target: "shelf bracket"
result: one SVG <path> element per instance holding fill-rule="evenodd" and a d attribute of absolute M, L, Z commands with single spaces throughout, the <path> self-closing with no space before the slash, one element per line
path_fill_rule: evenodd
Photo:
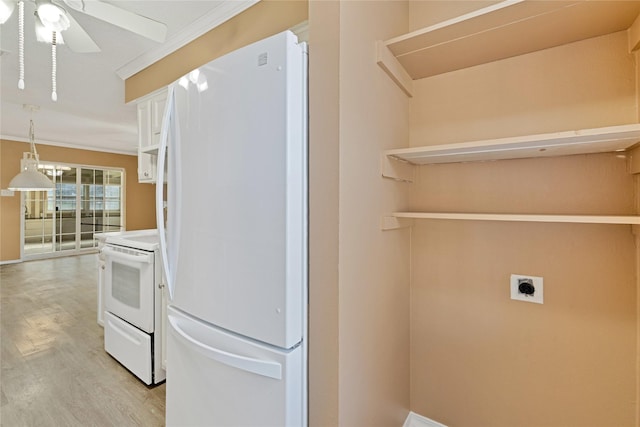
<path fill-rule="evenodd" d="M 413 80 L 383 41 L 376 41 L 377 63 L 400 88 L 407 96 L 412 97 L 413 87 Z"/>
<path fill-rule="evenodd" d="M 380 166 L 382 177 L 391 179 L 402 182 L 413 183 L 414 181 L 415 166 L 407 161 L 403 160 L 391 155 L 387 155 L 383 153 L 380 160 L 381 162 Z"/>
<path fill-rule="evenodd" d="M 634 174 L 640 174 L 640 146 L 633 149 L 628 152 L 628 157 L 627 157 L 629 173 Z"/>
<path fill-rule="evenodd" d="M 627 32 L 629 53 L 632 53 L 640 49 L 640 18 L 636 18 L 636 19 L 628 30 Z"/>
<path fill-rule="evenodd" d="M 386 215 L 381 218 L 381 229 L 384 231 L 397 230 L 395 229 L 408 228 L 413 225 L 413 219 L 407 218 L 400 218 L 390 215 Z"/>

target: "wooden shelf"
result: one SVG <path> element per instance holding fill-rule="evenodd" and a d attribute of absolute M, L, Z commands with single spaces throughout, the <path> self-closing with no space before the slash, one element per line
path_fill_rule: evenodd
<path fill-rule="evenodd" d="M 406 227 L 410 225 L 402 220 L 419 219 L 442 220 L 493 221 L 516 222 L 570 223 L 597 224 L 640 225 L 640 216 L 614 216 L 592 215 L 553 215 L 531 214 L 498 214 L 476 213 L 453 213 L 419 212 L 395 212 L 382 218 L 382 230 L 389 230 Z"/>
<path fill-rule="evenodd" d="M 640 224 L 640 216 L 612 216 L 590 215 L 550 215 L 528 214 L 496 214 L 474 213 L 441 213 L 419 212 L 396 212 L 391 215 L 397 218 L 432 219 L 467 220 L 498 221 L 525 222 L 580 223 L 601 224 Z"/>
<path fill-rule="evenodd" d="M 405 181 L 411 181 L 412 171 L 407 169 L 407 164 L 413 165 L 513 159 L 539 157 L 546 157 L 607 152 L 624 151 L 630 149 L 640 142 L 640 123 L 590 129 L 560 132 L 458 143 L 389 150 L 383 152 L 382 176 Z"/>
<path fill-rule="evenodd" d="M 640 1 L 551 1 L 507 0 L 386 41 L 378 42 L 378 63 L 401 88 L 411 97 L 412 80 L 418 79 L 512 57 L 628 29 L 640 13 Z"/>

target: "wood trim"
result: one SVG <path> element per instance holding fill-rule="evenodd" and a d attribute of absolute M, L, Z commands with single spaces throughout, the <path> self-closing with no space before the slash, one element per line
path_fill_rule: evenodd
<path fill-rule="evenodd" d="M 129 102 L 141 97 L 171 83 L 190 71 L 212 60 L 232 51 L 288 29 L 308 19 L 308 2 L 304 0 L 279 1 L 275 0 L 263 0 L 179 49 L 125 80 L 125 102 Z"/>

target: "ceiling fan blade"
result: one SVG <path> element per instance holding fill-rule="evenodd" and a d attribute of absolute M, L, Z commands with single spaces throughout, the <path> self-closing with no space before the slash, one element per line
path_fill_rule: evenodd
<path fill-rule="evenodd" d="M 164 42 L 166 38 L 167 29 L 166 25 L 148 18 L 98 0 L 63 0 L 66 5 L 74 9 L 142 36 L 157 42 Z"/>
<path fill-rule="evenodd" d="M 70 21 L 70 27 L 62 32 L 62 35 L 65 43 L 71 51 L 78 53 L 94 53 L 102 51 L 98 46 L 77 21 L 72 17 L 70 13 L 66 13 Z"/>

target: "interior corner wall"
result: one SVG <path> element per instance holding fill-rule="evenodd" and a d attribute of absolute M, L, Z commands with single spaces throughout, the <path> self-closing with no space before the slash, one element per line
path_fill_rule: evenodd
<path fill-rule="evenodd" d="M 412 234 L 411 321 L 411 410 L 447 425 L 504 426 L 637 426 L 638 396 L 638 299 L 636 239 L 630 225 L 566 224 L 415 220 Z M 627 53 L 625 33 L 618 33 L 415 81 L 411 104 L 410 137 L 411 146 L 435 144 L 606 126 L 637 122 L 635 57 Z M 609 153 L 548 158 L 422 166 L 411 194 L 411 210 L 472 212 L 636 215 L 637 187 L 634 176 L 628 173 L 624 156 Z M 510 274 L 541 276 L 544 280 L 544 305 L 510 300 Z"/>
<path fill-rule="evenodd" d="M 637 319 L 636 376 L 636 427 L 640 427 L 640 224 L 633 228 L 636 239 L 636 312 Z M 640 145 L 632 151 L 629 161 L 629 172 L 634 174 L 635 184 L 635 214 L 640 216 Z M 635 66 L 636 104 L 636 121 L 640 123 L 640 50 L 634 50 Z M 629 31 L 629 37 L 633 36 L 631 28 Z M 639 28 L 634 24 L 636 32 Z"/>
<path fill-rule="evenodd" d="M 381 150 L 407 146 L 409 100 L 376 63 L 376 41 L 390 38 L 406 31 L 408 24 L 408 3 L 401 1 L 341 1 L 340 5 L 339 104 L 332 106 L 339 111 L 339 201 L 339 300 L 339 426 L 401 426 L 409 413 L 409 230 L 381 231 L 381 215 L 406 207 L 409 199 L 407 186 L 381 178 L 379 166 Z M 314 47 L 311 43 L 311 61 Z M 336 31 L 330 27 L 323 31 Z"/>
<path fill-rule="evenodd" d="M 339 80 L 340 34 L 340 3 L 335 1 L 312 1 L 309 5 L 309 117 L 309 264 L 309 375 L 309 427 L 339 426 L 339 348 L 338 344 L 339 330 L 338 244 L 339 240 L 339 126 L 340 84 Z"/>
<path fill-rule="evenodd" d="M 126 180 L 125 195 L 125 225 L 127 230 L 147 229 L 156 227 L 155 214 L 155 186 L 147 184 L 140 184 L 137 180 L 137 157 L 132 155 L 117 154 L 39 144 L 37 147 L 39 156 L 42 161 L 94 166 L 99 167 L 111 167 L 124 168 Z M 20 192 L 15 192 L 13 196 L 6 196 L 0 197 L 0 261 L 11 261 L 20 259 L 20 215 L 22 211 L 20 207 L 21 199 Z M 29 151 L 29 143 L 5 140 L 0 140 L 0 188 L 6 189 L 11 179 L 19 172 L 22 153 Z"/>

